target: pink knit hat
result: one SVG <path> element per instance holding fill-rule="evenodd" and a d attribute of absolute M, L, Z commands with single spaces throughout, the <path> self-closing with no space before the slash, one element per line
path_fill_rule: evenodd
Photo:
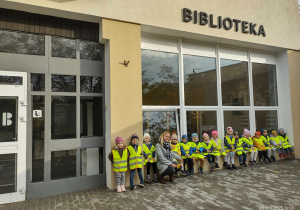
<path fill-rule="evenodd" d="M 249 136 L 251 135 L 251 133 L 248 129 L 244 129 L 243 134 Z"/>
<path fill-rule="evenodd" d="M 203 134 L 203 139 L 204 137 L 208 137 L 210 136 L 206 133 Z"/>
<path fill-rule="evenodd" d="M 116 145 L 121 142 L 125 143 L 124 142 L 124 141 L 122 137 L 118 136 L 117 136 L 115 140 L 116 144 Z"/>
<path fill-rule="evenodd" d="M 212 131 L 212 136 L 217 135 L 218 135 L 218 131 L 217 130 L 213 130 L 215 131 Z"/>
<path fill-rule="evenodd" d="M 231 127 L 227 127 L 227 129 L 225 130 L 229 131 L 233 131 L 233 128 Z"/>

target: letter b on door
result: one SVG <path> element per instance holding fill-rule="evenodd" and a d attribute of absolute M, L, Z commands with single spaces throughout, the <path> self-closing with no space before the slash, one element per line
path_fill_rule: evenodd
<path fill-rule="evenodd" d="M 2 126 L 8 126 L 12 125 L 12 119 L 11 121 L 12 115 L 12 114 L 8 112 L 4 112 L 3 114 L 2 112 Z"/>

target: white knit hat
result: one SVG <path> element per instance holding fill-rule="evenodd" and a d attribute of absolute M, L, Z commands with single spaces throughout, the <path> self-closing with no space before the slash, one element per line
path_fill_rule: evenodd
<path fill-rule="evenodd" d="M 151 139 L 151 138 L 149 133 L 144 133 L 144 140 L 146 136 L 147 137 L 150 139 Z"/>

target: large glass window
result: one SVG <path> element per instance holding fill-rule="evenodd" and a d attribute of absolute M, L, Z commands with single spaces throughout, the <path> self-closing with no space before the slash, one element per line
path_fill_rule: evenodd
<path fill-rule="evenodd" d="M 58 57 L 65 58 L 76 59 L 76 40 L 59 37 L 52 36 L 51 39 L 51 43 L 52 57 Z"/>
<path fill-rule="evenodd" d="M 18 133 L 18 97 L 0 97 L 0 142 L 8 142 L 17 141 Z"/>
<path fill-rule="evenodd" d="M 45 36 L 43 35 L 30 34 L 21 32 L 10 31 L 0 30 L 0 52 L 14 53 L 19 54 L 41 55 L 44 56 L 45 54 Z"/>
<path fill-rule="evenodd" d="M 213 130 L 217 130 L 217 112 L 215 111 L 187 111 L 187 130 L 188 138 L 191 139 L 191 135 L 192 133 L 196 133 L 199 135 L 199 139 L 202 140 L 202 135 L 205 133 L 209 134 L 210 137 Z"/>
<path fill-rule="evenodd" d="M 161 134 L 166 131 L 178 133 L 177 130 L 176 116 L 175 111 L 164 111 L 160 112 L 150 111 L 147 111 L 143 112 L 143 129 L 144 133 L 149 133 L 152 141 L 155 139 L 159 138 L 160 134 Z"/>
<path fill-rule="evenodd" d="M 76 97 L 74 96 L 52 96 L 51 111 L 51 138 L 54 139 L 61 139 L 76 138 Z"/>
<path fill-rule="evenodd" d="M 276 106 L 278 105 L 277 92 L 276 67 L 277 66 L 268 64 L 252 63 L 253 88 L 254 100 L 254 105 L 257 106 Z"/>
<path fill-rule="evenodd" d="M 0 194 L 16 192 L 17 185 L 16 174 L 17 176 L 17 171 L 16 167 L 17 163 L 17 154 L 1 154 L 0 157 Z"/>
<path fill-rule="evenodd" d="M 249 95 L 248 72 L 248 62 L 222 59 L 220 60 L 221 72 L 222 94 L 222 102 L 223 106 L 250 106 Z"/>
<path fill-rule="evenodd" d="M 249 118 L 249 111 L 224 111 L 224 125 L 225 135 L 226 133 L 226 129 L 229 125 L 230 126 L 232 127 L 234 131 L 238 131 L 240 135 L 246 127 L 246 129 L 249 129 L 250 125 Z"/>
<path fill-rule="evenodd" d="M 102 61 L 104 52 L 104 45 L 101 44 L 96 42 L 85 41 L 81 40 L 80 43 L 80 59 L 93 60 L 98 61 Z"/>
<path fill-rule="evenodd" d="M 103 116 L 102 111 L 103 113 L 102 106 L 102 98 L 100 97 L 81 97 L 81 101 L 80 114 L 81 112 L 80 119 L 80 129 L 81 137 L 99 136 L 103 136 Z"/>
<path fill-rule="evenodd" d="M 45 97 L 43 96 L 32 96 L 32 111 L 33 115 L 32 122 L 32 182 L 36 182 L 43 181 L 44 179 L 44 143 L 45 137 L 44 139 L 45 129 Z"/>
<path fill-rule="evenodd" d="M 217 105 L 217 87 L 216 66 L 216 59 L 214 58 L 203 57 L 187 55 L 183 55 L 184 75 L 185 105 L 202 106 Z"/>
<path fill-rule="evenodd" d="M 277 111 L 275 110 L 272 110 L 268 111 L 255 111 L 256 125 L 256 129 L 259 131 L 261 131 L 261 129 L 267 129 L 269 133 L 271 129 L 278 129 L 278 122 Z"/>
<path fill-rule="evenodd" d="M 76 76 L 68 75 L 52 75 L 51 83 L 52 91 L 53 92 L 76 92 Z"/>
<path fill-rule="evenodd" d="M 102 77 L 97 77 L 85 76 L 81 76 L 80 79 L 80 92 L 89 93 L 102 93 Z"/>
<path fill-rule="evenodd" d="M 55 151 L 51 152 L 51 179 L 61 179 L 65 178 L 74 177 L 76 176 L 76 150 L 65 150 L 63 151 Z"/>
<path fill-rule="evenodd" d="M 23 77 L 13 76 L 5 76 L 1 75 L 0 78 L 0 85 L 23 85 Z"/>
<path fill-rule="evenodd" d="M 34 91 L 45 91 L 45 74 L 41 74 L 31 73 L 31 90 Z"/>
<path fill-rule="evenodd" d="M 143 105 L 179 105 L 179 75 L 178 54 L 174 53 L 154 51 L 148 50 L 142 50 L 142 79 Z"/>

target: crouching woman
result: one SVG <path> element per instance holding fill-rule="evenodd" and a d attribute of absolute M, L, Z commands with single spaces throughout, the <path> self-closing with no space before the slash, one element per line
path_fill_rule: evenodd
<path fill-rule="evenodd" d="M 165 181 L 164 176 L 168 176 L 170 177 L 170 181 L 173 182 L 174 180 L 175 169 L 177 166 L 177 162 L 173 162 L 173 158 L 174 158 L 182 163 L 184 161 L 183 160 L 179 155 L 174 152 L 172 152 L 170 141 L 170 133 L 168 132 L 164 132 L 164 133 L 160 135 L 159 139 L 155 142 L 154 143 L 156 151 L 156 156 L 158 172 L 157 176 L 161 184 L 166 184 L 166 179 Z"/>

